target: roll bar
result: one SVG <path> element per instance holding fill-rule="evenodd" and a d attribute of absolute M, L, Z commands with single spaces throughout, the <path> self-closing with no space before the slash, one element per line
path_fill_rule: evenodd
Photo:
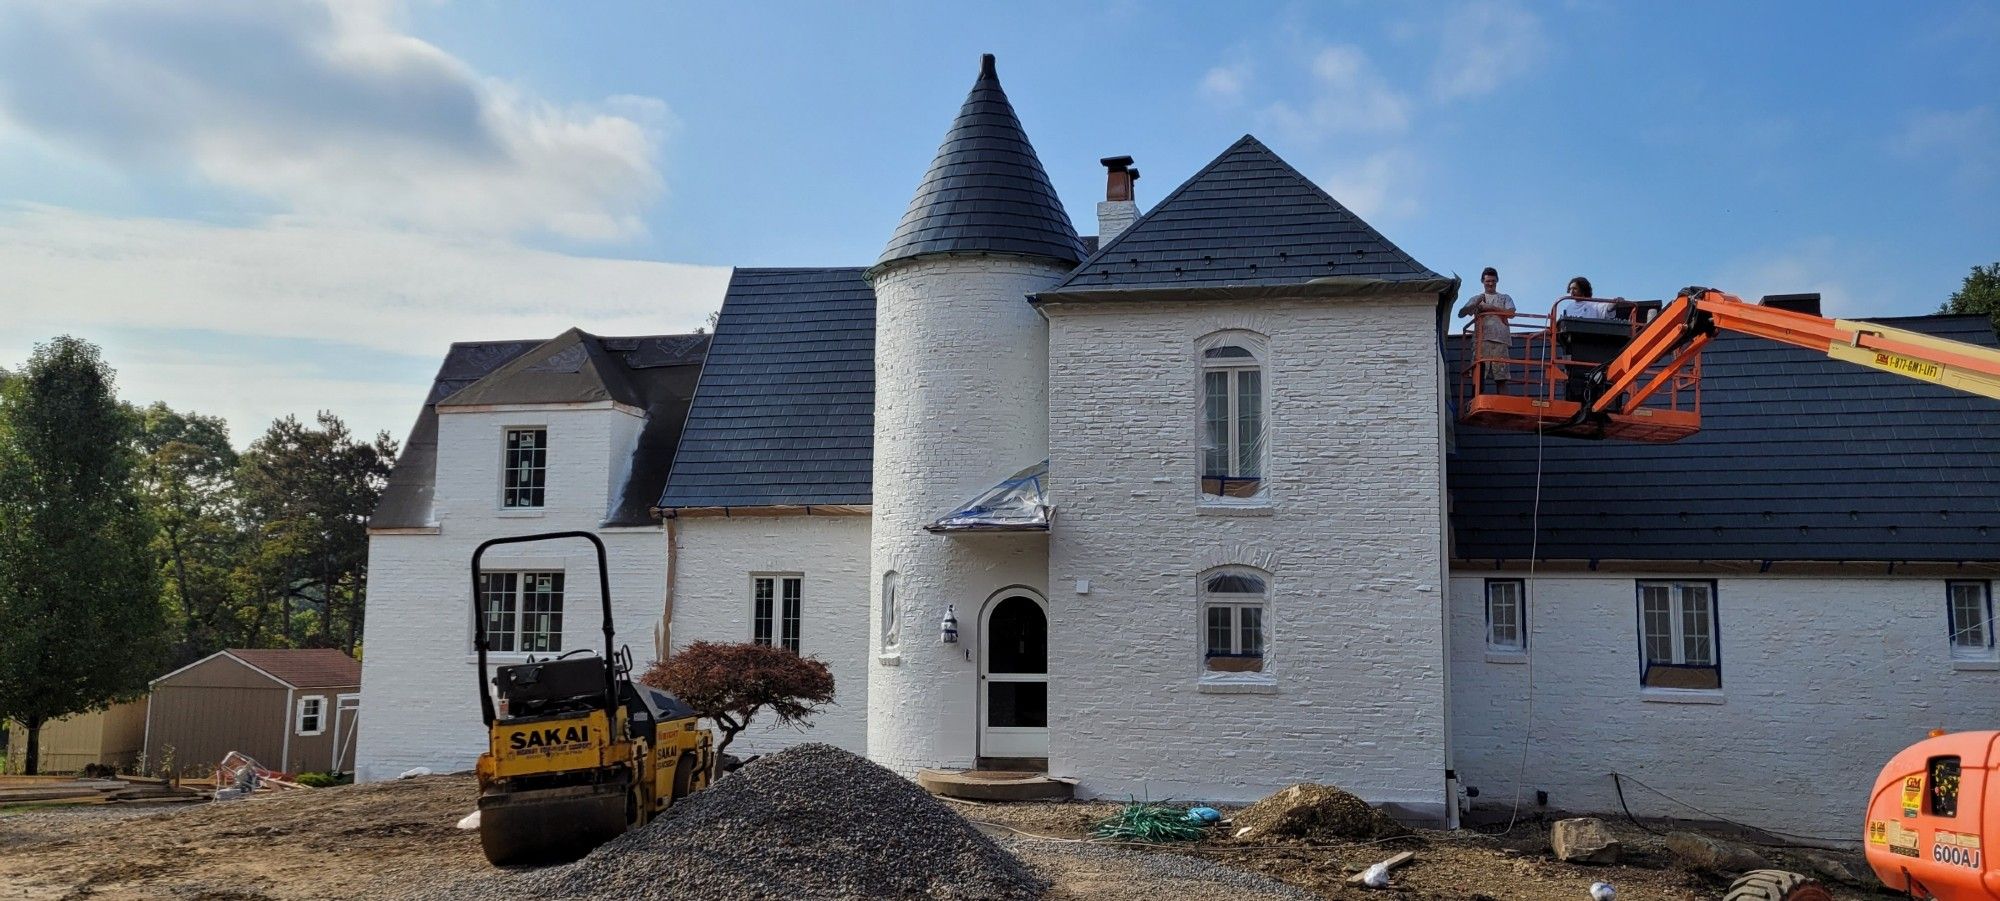
<path fill-rule="evenodd" d="M 611 649 L 614 641 L 613 615 L 605 546 L 597 535 L 591 532 L 574 530 L 531 534 L 491 539 L 478 544 L 471 558 L 472 613 L 477 661 L 479 693 L 484 724 L 490 728 L 497 716 L 488 687 L 488 654 L 485 612 L 481 603 L 481 563 L 484 553 L 490 548 L 499 545 L 578 538 L 588 540 L 595 549 L 602 610 L 602 629 L 605 641 L 606 711 L 615 710 L 618 702 L 616 667 L 612 663 Z"/>

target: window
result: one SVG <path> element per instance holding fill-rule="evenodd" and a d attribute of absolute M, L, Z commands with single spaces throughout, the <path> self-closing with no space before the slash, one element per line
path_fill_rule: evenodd
<path fill-rule="evenodd" d="M 898 648 L 900 640 L 900 630 L 898 596 L 900 577 L 896 571 L 889 571 L 883 575 L 881 602 L 881 643 L 883 652 L 892 652 Z"/>
<path fill-rule="evenodd" d="M 1231 568 L 1207 574 L 1202 581 L 1201 601 L 1204 642 L 1204 671 L 1214 673 L 1263 673 L 1266 641 L 1267 582 L 1261 574 L 1248 569 Z"/>
<path fill-rule="evenodd" d="M 1485 582 L 1486 599 L 1487 647 L 1489 651 L 1519 653 L 1526 651 L 1526 604 L 1524 579 L 1492 579 Z"/>
<path fill-rule="evenodd" d="M 1971 658 L 1989 658 L 1993 656 L 1994 644 L 1989 586 L 1988 582 L 1950 582 L 1948 588 L 1950 649 L 1952 657 Z"/>
<path fill-rule="evenodd" d="M 1704 581 L 1638 582 L 1641 640 L 1643 659 L 1642 684 L 1649 687 L 1684 689 L 1716 689 L 1721 688 L 1716 620 L 1714 583 Z"/>
<path fill-rule="evenodd" d="M 1262 490 L 1265 464 L 1265 394 L 1261 359 L 1247 340 L 1229 339 L 1202 350 L 1203 402 L 1203 439 L 1202 490 L 1205 495 L 1233 498 L 1256 498 Z"/>
<path fill-rule="evenodd" d="M 802 584 L 802 577 L 757 576 L 753 578 L 753 642 L 763 645 L 777 644 L 795 653 L 800 650 Z"/>
<path fill-rule="evenodd" d="M 318 735 L 324 731 L 324 696 L 309 696 L 300 698 L 297 702 L 296 723 L 295 733 L 304 736 Z"/>
<path fill-rule="evenodd" d="M 482 593 L 487 616 L 486 623 L 488 650 L 495 652 L 558 652 L 562 650 L 562 627 L 564 572 L 488 572 L 482 574 Z"/>
<path fill-rule="evenodd" d="M 547 460 L 547 429 L 512 428 L 506 430 L 503 469 L 503 486 L 502 507 L 509 509 L 538 508 L 544 507 Z"/>

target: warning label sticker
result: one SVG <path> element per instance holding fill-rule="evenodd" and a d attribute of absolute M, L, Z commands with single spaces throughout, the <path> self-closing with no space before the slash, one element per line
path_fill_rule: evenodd
<path fill-rule="evenodd" d="M 1884 845 L 1891 853 L 1914 858 L 1919 857 L 1919 836 L 1916 830 L 1904 827 L 1900 822 L 1893 821 L 1873 820 L 1868 823 L 1868 842 L 1877 845 Z"/>
<path fill-rule="evenodd" d="M 1923 789 L 1923 777 L 1919 775 L 1914 775 L 1904 778 L 1901 805 L 1904 818 L 1917 816 L 1921 808 Z"/>
<path fill-rule="evenodd" d="M 1981 865 L 1980 837 L 1975 834 L 1960 833 L 1937 829 L 1933 845 L 1932 856 L 1934 861 L 1978 870 Z"/>

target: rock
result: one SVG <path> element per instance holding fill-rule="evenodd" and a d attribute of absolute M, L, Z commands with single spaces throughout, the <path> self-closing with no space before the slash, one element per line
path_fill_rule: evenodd
<path fill-rule="evenodd" d="M 1575 863 L 1610 864 L 1618 862 L 1622 852 L 1622 844 L 1600 818 L 1583 817 L 1560 820 L 1553 825 L 1550 835 L 1551 847 L 1557 859 Z"/>
<path fill-rule="evenodd" d="M 1241 811 L 1232 820 L 1239 825 L 1238 836 L 1254 838 L 1286 838 L 1320 840 L 1370 840 L 1411 835 L 1410 830 L 1357 796 L 1333 786 L 1305 783 L 1288 787 Z"/>
<path fill-rule="evenodd" d="M 1768 861 L 1757 851 L 1747 846 L 1691 832 L 1677 831 L 1667 834 L 1665 841 L 1668 849 L 1691 870 L 1715 873 L 1733 873 L 1770 867 Z"/>
<path fill-rule="evenodd" d="M 1875 881 L 1872 870 L 1864 864 L 1829 852 L 1807 852 L 1801 855 L 1816 874 L 1841 883 L 1854 886 L 1866 885 Z"/>

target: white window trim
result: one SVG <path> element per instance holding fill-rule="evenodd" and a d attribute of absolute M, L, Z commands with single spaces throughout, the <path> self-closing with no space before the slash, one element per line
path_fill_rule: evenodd
<path fill-rule="evenodd" d="M 1529 647 L 1529 606 L 1527 580 L 1508 578 L 1485 579 L 1483 583 L 1485 619 L 1485 647 L 1488 657 L 1523 658 L 1527 656 Z M 1501 584 L 1514 586 L 1517 590 L 1515 598 L 1515 641 L 1509 645 L 1495 641 L 1493 606 L 1493 588 Z"/>
<path fill-rule="evenodd" d="M 542 516 L 546 510 L 549 490 L 548 479 L 550 465 L 548 434 L 550 430 L 546 424 L 516 424 L 502 427 L 500 431 L 498 476 L 495 499 L 495 511 L 505 517 L 531 517 Z M 541 469 L 544 475 L 543 503 L 535 506 L 506 506 L 507 492 L 506 479 L 509 469 L 507 457 L 507 433 L 512 431 L 538 431 L 542 433 L 540 447 L 543 457 Z"/>
<path fill-rule="evenodd" d="M 784 604 L 784 584 L 788 579 L 799 583 L 799 614 L 796 632 L 790 636 L 791 643 L 797 645 L 794 651 L 803 655 L 804 589 L 804 574 L 800 572 L 756 572 L 750 574 L 748 599 L 749 605 L 747 621 L 749 625 L 749 641 L 757 644 L 757 581 L 768 578 L 773 581 L 770 646 L 786 647 Z"/>
<path fill-rule="evenodd" d="M 1200 508 L 1267 508 L 1271 505 L 1272 416 L 1273 382 L 1268 350 L 1268 339 L 1259 333 L 1240 329 L 1230 329 L 1207 334 L 1196 342 L 1194 359 L 1197 365 L 1195 419 L 1196 486 Z M 1207 474 L 1205 447 L 1207 440 L 1206 402 L 1207 393 L 1206 376 L 1211 371 L 1239 371 L 1254 370 L 1259 372 L 1261 410 L 1260 417 L 1264 438 L 1259 466 L 1259 483 L 1257 492 L 1249 497 L 1235 497 L 1207 493 L 1200 484 Z M 1248 362 L 1211 363 L 1205 355 L 1208 350 L 1225 345 L 1241 346 L 1251 354 Z M 1228 395 L 1230 432 L 1234 436 L 1238 421 L 1237 410 L 1238 394 L 1233 377 Z M 1237 442 L 1231 442 L 1230 453 L 1234 454 Z"/>
<path fill-rule="evenodd" d="M 1275 582 L 1269 572 L 1249 566 L 1229 565 L 1203 570 L 1196 579 L 1195 643 L 1198 691 L 1218 693 L 1273 693 L 1277 680 L 1273 667 Z M 1260 623 L 1262 636 L 1261 670 L 1253 672 L 1212 671 L 1207 668 L 1208 631 L 1208 610 L 1217 606 L 1234 608 L 1257 607 L 1261 609 Z M 1228 573 L 1252 576 L 1262 581 L 1265 587 L 1263 595 L 1212 593 L 1207 588 L 1210 578 Z M 1232 647 L 1239 638 L 1240 620 L 1232 615 Z"/>
<path fill-rule="evenodd" d="M 1976 580 L 1951 580 L 1946 583 L 1948 646 L 1949 657 L 1954 661 L 1974 663 L 1993 662 L 2000 658 L 1996 656 L 1991 582 Z M 1984 646 L 1966 646 L 1959 643 L 1958 638 L 1969 627 L 1962 626 L 1957 618 L 1956 590 L 1962 586 L 1977 586 L 1980 590 L 1982 605 L 1981 614 L 1984 618 L 1981 625 L 1985 639 Z"/>
<path fill-rule="evenodd" d="M 1641 579 L 1635 581 L 1635 601 L 1639 647 L 1642 696 L 1651 699 L 1668 701 L 1695 696 L 1713 696 L 1721 693 L 1721 650 L 1719 604 L 1719 581 L 1706 579 Z M 1704 665 L 1715 670 L 1718 684 L 1717 688 L 1680 688 L 1646 685 L 1644 681 L 1652 666 L 1647 645 L 1648 637 L 1644 593 L 1647 586 L 1666 586 L 1671 588 L 1669 617 L 1670 665 L 1685 666 L 1685 619 L 1686 599 L 1681 586 L 1700 585 L 1706 589 L 1708 630 L 1708 656 L 1711 663 Z M 1704 703 L 1696 700 L 1684 700 L 1683 703 Z"/>
<path fill-rule="evenodd" d="M 523 593 L 526 585 L 526 579 L 517 579 L 514 594 L 515 625 L 512 631 L 514 648 L 510 650 L 488 650 L 488 658 L 523 659 L 534 654 L 560 654 L 572 650 L 564 639 L 572 632 L 568 627 L 570 583 L 566 558 L 540 558 L 502 559 L 498 564 L 481 568 L 482 582 L 478 608 L 480 617 L 488 616 L 483 581 L 484 576 L 510 573 L 520 576 L 535 574 L 563 574 L 563 588 L 559 594 L 565 625 L 553 633 L 555 648 L 547 651 L 524 649 Z M 467 647 L 469 660 L 476 660 L 477 648 L 473 646 L 473 637 L 468 625 Z"/>
<path fill-rule="evenodd" d="M 327 728 L 328 709 L 325 695 L 307 695 L 297 698 L 294 711 L 294 733 L 300 736 L 316 736 L 324 733 Z M 316 719 L 316 728 L 309 730 L 304 729 L 305 713 L 308 702 L 317 702 Z"/>

